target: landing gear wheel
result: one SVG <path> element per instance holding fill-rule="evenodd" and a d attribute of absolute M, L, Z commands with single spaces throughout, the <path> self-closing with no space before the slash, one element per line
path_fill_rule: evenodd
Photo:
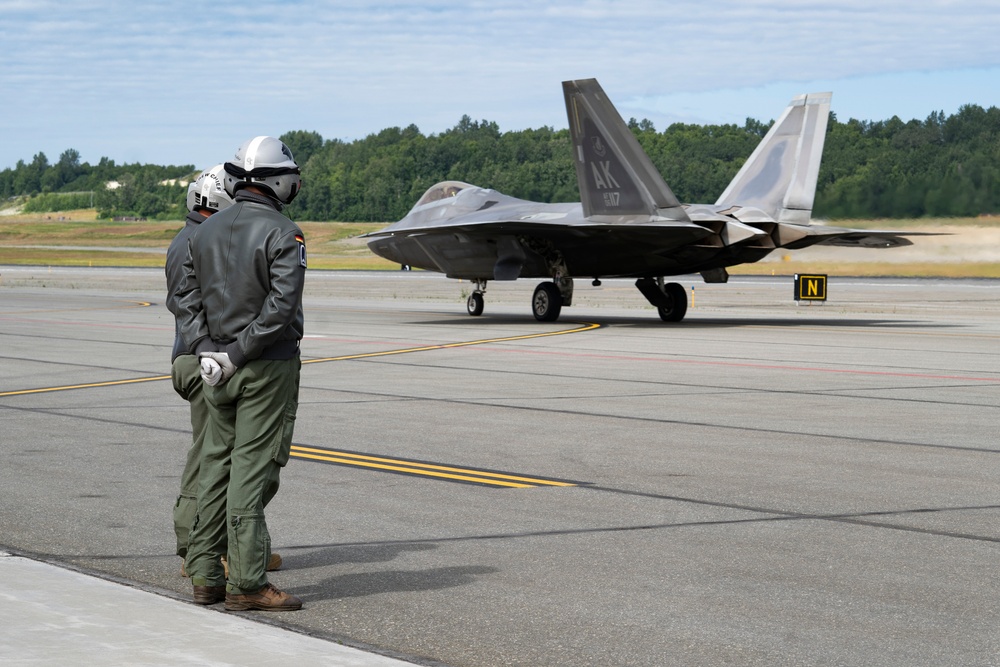
<path fill-rule="evenodd" d="M 685 316 L 688 304 L 686 292 L 683 286 L 677 283 L 669 283 L 664 286 L 664 293 L 670 302 L 670 306 L 659 306 L 657 310 L 661 319 L 666 322 L 680 322 Z"/>
<path fill-rule="evenodd" d="M 482 292 L 472 292 L 467 299 L 467 311 L 470 316 L 479 316 L 483 313 L 484 307 L 484 298 Z"/>
<path fill-rule="evenodd" d="M 563 303 L 563 298 L 557 285 L 552 282 L 543 282 L 538 285 L 535 290 L 532 299 L 532 310 L 536 320 L 544 322 L 549 322 L 557 320 L 560 314 Z"/>

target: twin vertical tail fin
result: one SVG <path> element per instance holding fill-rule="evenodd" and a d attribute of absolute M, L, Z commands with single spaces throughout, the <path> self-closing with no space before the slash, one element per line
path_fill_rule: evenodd
<path fill-rule="evenodd" d="M 829 114 L 832 92 L 802 95 L 794 97 L 715 204 L 759 208 L 775 221 L 808 224 L 811 216 Z"/>
<path fill-rule="evenodd" d="M 631 215 L 646 215 L 688 222 L 688 215 L 594 78 L 562 82 L 574 152 L 574 162 L 585 216 L 613 217 Z M 759 209 L 773 221 L 808 224 L 811 216 L 828 121 L 832 92 L 796 96 L 792 100 L 717 201 L 716 206 Z"/>
<path fill-rule="evenodd" d="M 574 152 L 574 160 L 585 217 L 598 216 L 648 215 L 687 221 L 688 217 L 681 205 L 595 79 L 562 82 Z"/>

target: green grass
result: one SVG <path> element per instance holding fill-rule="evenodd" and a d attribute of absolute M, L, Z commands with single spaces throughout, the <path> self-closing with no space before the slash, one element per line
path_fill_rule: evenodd
<path fill-rule="evenodd" d="M 133 248 L 165 250 L 174 236 L 184 226 L 184 221 L 112 222 L 97 220 L 93 209 L 67 212 L 0 216 L 0 264 L 56 266 L 112 266 L 163 267 L 165 257 L 164 253 L 128 252 Z M 817 272 L 835 275 L 881 275 L 1000 278 L 1000 262 L 923 262 L 915 263 L 853 262 L 805 263 L 796 261 L 792 252 L 789 261 L 739 265 L 731 269 L 732 274 L 765 275 L 778 271 L 783 274 Z M 359 235 L 382 228 L 388 223 L 299 222 L 307 240 L 310 269 L 397 270 L 398 265 L 373 255 Z M 859 228 L 940 231 L 944 228 L 1000 228 L 1000 217 L 902 220 L 830 220 L 826 224 Z"/>
<path fill-rule="evenodd" d="M 0 264 L 59 266 L 114 266 L 163 267 L 165 258 L 162 253 L 128 252 L 130 248 L 165 250 L 178 231 L 185 225 L 184 221 L 109 222 L 97 219 L 93 210 L 56 213 L 28 214 L 0 217 Z M 398 265 L 373 255 L 359 235 L 383 228 L 386 223 L 327 223 L 303 222 L 299 224 L 306 236 L 310 267 L 324 269 L 398 269 Z"/>

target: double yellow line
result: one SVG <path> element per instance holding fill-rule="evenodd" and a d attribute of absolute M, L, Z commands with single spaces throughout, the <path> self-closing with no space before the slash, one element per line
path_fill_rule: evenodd
<path fill-rule="evenodd" d="M 462 468 L 434 463 L 386 457 L 297 445 L 291 445 L 291 457 L 341 465 L 358 467 L 403 474 L 434 478 L 449 481 L 507 488 L 527 488 L 544 486 L 559 487 L 578 486 L 576 482 L 544 478 L 530 477 L 508 473 Z"/>

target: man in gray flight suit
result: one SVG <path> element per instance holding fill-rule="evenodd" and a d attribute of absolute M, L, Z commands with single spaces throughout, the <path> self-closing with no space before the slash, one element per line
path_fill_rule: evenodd
<path fill-rule="evenodd" d="M 268 583 L 265 569 L 271 552 L 263 506 L 278 487 L 280 470 L 288 461 L 297 406 L 300 368 L 299 343 L 303 334 L 302 295 L 306 265 L 304 234 L 280 210 L 298 194 L 302 181 L 290 150 L 277 138 L 261 136 L 244 143 L 224 166 L 226 191 L 234 197 L 235 204 L 202 223 L 189 240 L 183 278 L 176 297 L 177 317 L 183 342 L 200 356 L 211 430 L 202 447 L 197 498 L 198 514 L 189 539 L 186 563 L 197 603 L 208 604 L 224 600 L 226 610 L 283 611 L 301 609 L 302 601 Z M 229 575 L 224 575 L 219 556 L 226 555 Z"/>
<path fill-rule="evenodd" d="M 209 418 L 203 389 L 205 385 L 201 378 L 199 358 L 186 348 L 180 335 L 178 322 L 171 359 L 173 387 L 180 396 L 189 402 L 192 431 L 192 443 L 188 451 L 181 479 L 181 488 L 173 510 L 173 516 L 177 555 L 186 558 L 189 534 L 197 513 L 197 490 L 199 465 L 202 445 L 208 432 Z M 176 316 L 176 295 L 183 276 L 183 263 L 186 257 L 188 241 L 200 224 L 211 215 L 232 205 L 234 200 L 224 189 L 224 166 L 220 164 L 202 172 L 189 186 L 186 201 L 188 212 L 184 226 L 173 239 L 167 251 L 165 269 L 167 288 L 166 307 Z M 268 571 L 280 569 L 281 556 L 273 552 L 267 566 Z M 187 576 L 185 564 L 182 560 L 181 575 Z"/>

